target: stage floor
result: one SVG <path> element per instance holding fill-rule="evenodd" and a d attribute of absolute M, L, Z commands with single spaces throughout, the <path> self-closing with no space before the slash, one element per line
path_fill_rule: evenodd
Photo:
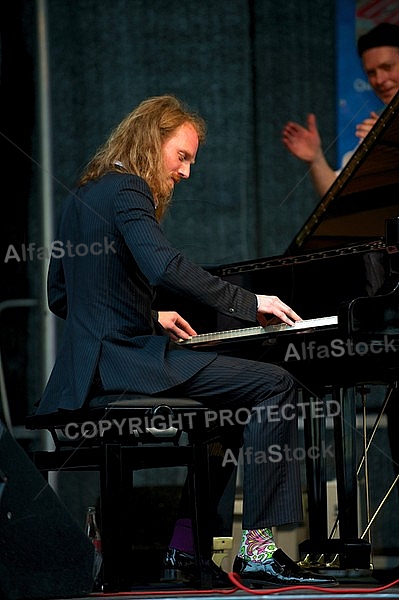
<path fill-rule="evenodd" d="M 399 579 L 388 584 L 378 580 L 371 576 L 348 576 L 340 577 L 339 574 L 335 574 L 339 584 L 336 588 L 306 588 L 302 586 L 291 588 L 278 588 L 272 587 L 252 590 L 235 587 L 217 590 L 193 590 L 180 588 L 152 586 L 135 588 L 131 590 L 118 593 L 94 593 L 84 598 L 80 598 L 75 600 L 93 600 L 97 599 L 117 600 L 121 598 L 129 600 L 155 598 L 161 599 L 178 598 L 191 598 L 213 600 L 220 600 L 221 597 L 225 596 L 242 600 L 253 600 L 253 598 L 277 598 L 281 600 L 300 600 L 308 598 L 331 600 L 347 598 L 351 600 L 368 598 L 399 599 Z"/>

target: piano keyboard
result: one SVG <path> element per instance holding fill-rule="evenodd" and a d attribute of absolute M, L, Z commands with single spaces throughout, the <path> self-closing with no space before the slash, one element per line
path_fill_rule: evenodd
<path fill-rule="evenodd" d="M 264 327 L 258 326 L 201 334 L 192 337 L 186 340 L 179 340 L 179 345 L 190 346 L 194 346 L 219 343 L 229 341 L 238 341 L 260 336 L 266 337 L 281 333 L 292 333 L 298 331 L 313 331 L 319 329 L 323 329 L 332 327 L 338 324 L 338 316 L 329 316 L 314 319 L 299 321 L 292 326 L 282 323 L 275 324 Z"/>

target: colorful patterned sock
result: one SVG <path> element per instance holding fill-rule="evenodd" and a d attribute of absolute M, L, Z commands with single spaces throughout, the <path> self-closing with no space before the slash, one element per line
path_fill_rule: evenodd
<path fill-rule="evenodd" d="M 238 556 L 257 562 L 262 562 L 270 559 L 277 548 L 273 537 L 272 528 L 263 528 L 261 529 L 243 530 L 241 544 L 238 554 Z"/>

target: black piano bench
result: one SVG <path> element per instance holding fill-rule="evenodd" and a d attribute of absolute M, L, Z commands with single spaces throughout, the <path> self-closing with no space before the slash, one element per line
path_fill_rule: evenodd
<path fill-rule="evenodd" d="M 55 449 L 50 451 L 39 450 L 32 453 L 32 459 L 38 470 L 47 476 L 49 471 L 99 471 L 100 485 L 99 501 L 103 560 L 101 590 L 109 592 L 128 591 L 135 586 L 135 567 L 132 558 L 132 541 L 125 527 L 134 508 L 128 500 L 133 493 L 134 471 L 142 469 L 181 466 L 187 467 L 187 482 L 199 578 L 198 589 L 212 589 L 212 582 L 207 566 L 212 556 L 212 536 L 210 529 L 209 467 L 205 405 L 192 399 L 156 397 L 128 394 L 122 395 L 100 395 L 92 400 L 88 408 L 76 411 L 59 411 L 55 414 L 29 416 L 26 421 L 26 428 L 33 430 L 49 430 L 53 438 Z M 155 514 L 154 519 L 163 517 Z"/>

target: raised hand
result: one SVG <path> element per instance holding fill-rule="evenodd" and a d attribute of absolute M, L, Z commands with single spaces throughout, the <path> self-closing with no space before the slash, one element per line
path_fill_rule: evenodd
<path fill-rule="evenodd" d="M 298 158 L 309 163 L 312 163 L 319 159 L 322 154 L 322 148 L 320 135 L 317 126 L 315 114 L 307 114 L 306 127 L 291 121 L 286 124 L 282 132 L 282 142 L 291 153 Z"/>

